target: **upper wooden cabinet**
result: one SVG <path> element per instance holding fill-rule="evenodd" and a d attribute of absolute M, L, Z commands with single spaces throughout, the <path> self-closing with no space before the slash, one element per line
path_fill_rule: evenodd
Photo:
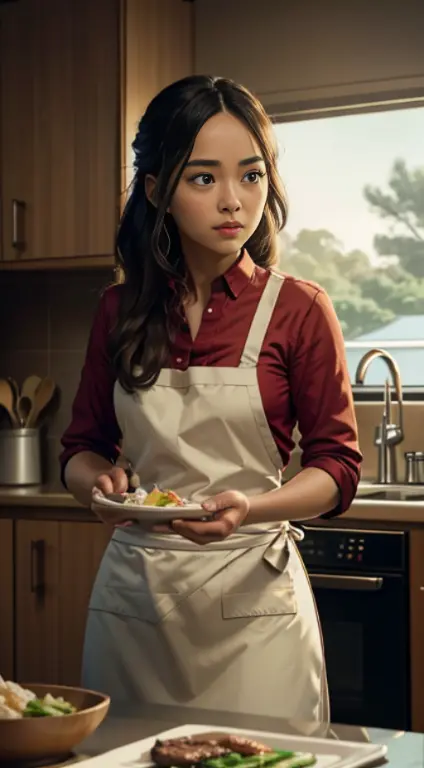
<path fill-rule="evenodd" d="M 0 71 L 1 75 L 0 148 L 2 224 L 0 269 L 15 269 L 113 265 L 115 233 L 132 165 L 130 147 L 138 120 L 153 94 L 170 82 L 193 71 L 192 19 L 193 5 L 182 0 L 21 0 L 0 7 Z"/>
<path fill-rule="evenodd" d="M 183 0 L 124 0 L 121 4 L 121 45 L 122 75 L 121 83 L 122 105 L 121 149 L 122 163 L 122 189 L 126 189 L 132 178 L 132 161 L 131 144 L 134 138 L 139 120 L 153 96 L 172 82 L 194 73 L 194 4 Z"/>

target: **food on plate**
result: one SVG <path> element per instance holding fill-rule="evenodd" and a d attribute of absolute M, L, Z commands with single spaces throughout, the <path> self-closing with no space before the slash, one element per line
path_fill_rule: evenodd
<path fill-rule="evenodd" d="M 139 489 L 133 494 L 128 493 L 123 504 L 135 504 L 141 506 L 153 506 L 157 507 L 176 506 L 184 506 L 184 501 L 180 498 L 178 494 L 171 490 L 162 490 L 156 486 L 150 493 L 141 492 L 143 489 Z"/>
<path fill-rule="evenodd" d="M 67 702 L 61 697 L 54 698 L 51 694 L 47 694 L 41 699 L 37 698 L 34 692 L 24 688 L 15 682 L 11 681 L 5 681 L 0 675 L 0 719 L 12 719 L 59 716 L 67 715 L 76 712 L 76 707 Z"/>
<path fill-rule="evenodd" d="M 157 740 L 151 750 L 151 757 L 156 766 L 163 768 L 179 768 L 188 766 L 202 768 L 270 768 L 277 765 L 281 768 L 304 768 L 316 764 L 316 757 L 311 754 L 274 750 L 268 746 L 241 736 L 229 734 L 207 734 L 166 740 Z"/>
<path fill-rule="evenodd" d="M 183 506 L 184 504 L 183 500 L 178 495 L 178 494 L 171 490 L 167 490 L 163 491 L 156 487 L 145 497 L 144 506 L 150 506 L 165 507 L 170 505 L 175 506 Z"/>

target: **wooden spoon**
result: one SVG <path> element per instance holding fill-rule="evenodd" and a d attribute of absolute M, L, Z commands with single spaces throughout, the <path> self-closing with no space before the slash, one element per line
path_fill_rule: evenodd
<path fill-rule="evenodd" d="M 56 389 L 56 384 L 52 378 L 46 377 L 38 385 L 33 404 L 26 423 L 27 428 L 33 428 L 36 426 L 39 416 L 52 399 Z"/>
<path fill-rule="evenodd" d="M 18 398 L 16 408 L 21 425 L 26 427 L 27 423 L 27 420 L 32 409 L 37 390 L 42 380 L 41 377 L 34 375 L 29 375 L 22 384 L 21 394 Z"/>
<path fill-rule="evenodd" d="M 23 427 L 27 427 L 27 422 L 28 418 L 33 406 L 33 402 L 31 398 L 21 395 L 18 400 L 17 405 L 17 411 L 21 426 Z"/>
<path fill-rule="evenodd" d="M 19 427 L 19 420 L 14 410 L 14 393 L 11 383 L 6 379 L 0 379 L 0 405 L 6 410 L 8 414 L 13 427 Z"/>
<path fill-rule="evenodd" d="M 27 397 L 34 401 L 36 392 L 42 380 L 40 376 L 34 375 L 29 375 L 23 383 L 21 393 L 22 396 Z"/>
<path fill-rule="evenodd" d="M 18 415 L 17 406 L 20 394 L 19 390 L 19 386 L 16 380 L 12 377 L 7 377 L 7 381 L 8 381 L 12 389 L 13 395 L 13 409 L 15 413 L 15 415 Z"/>

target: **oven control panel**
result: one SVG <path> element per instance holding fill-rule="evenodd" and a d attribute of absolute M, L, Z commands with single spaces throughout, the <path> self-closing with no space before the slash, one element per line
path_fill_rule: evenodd
<path fill-rule="evenodd" d="M 304 539 L 297 544 L 306 566 L 322 567 L 340 570 L 363 570 L 384 569 L 390 571 L 400 571 L 404 569 L 406 560 L 406 533 L 397 531 L 371 531 L 340 529 L 333 529 L 304 526 Z"/>

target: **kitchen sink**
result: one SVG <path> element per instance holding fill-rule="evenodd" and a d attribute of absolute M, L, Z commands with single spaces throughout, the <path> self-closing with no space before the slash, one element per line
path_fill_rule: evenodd
<path fill-rule="evenodd" d="M 424 523 L 424 485 L 392 484 L 380 484 L 362 481 L 359 485 L 356 496 L 351 505 L 349 512 L 350 516 L 357 519 L 387 521 L 398 523 L 404 522 L 417 523 Z"/>
<path fill-rule="evenodd" d="M 406 501 L 417 502 L 424 502 L 424 492 L 418 493 L 417 492 L 413 493 L 409 489 L 405 490 L 393 490 L 387 489 L 385 490 L 380 490 L 373 492 L 371 491 L 367 494 L 363 494 L 358 497 L 359 499 L 378 500 L 393 502 L 399 501 L 400 502 Z"/>
<path fill-rule="evenodd" d="M 414 502 L 424 502 L 424 485 L 393 484 L 393 485 L 370 483 L 359 483 L 356 500 L 360 500 L 396 502 L 403 502 L 407 501 Z"/>

